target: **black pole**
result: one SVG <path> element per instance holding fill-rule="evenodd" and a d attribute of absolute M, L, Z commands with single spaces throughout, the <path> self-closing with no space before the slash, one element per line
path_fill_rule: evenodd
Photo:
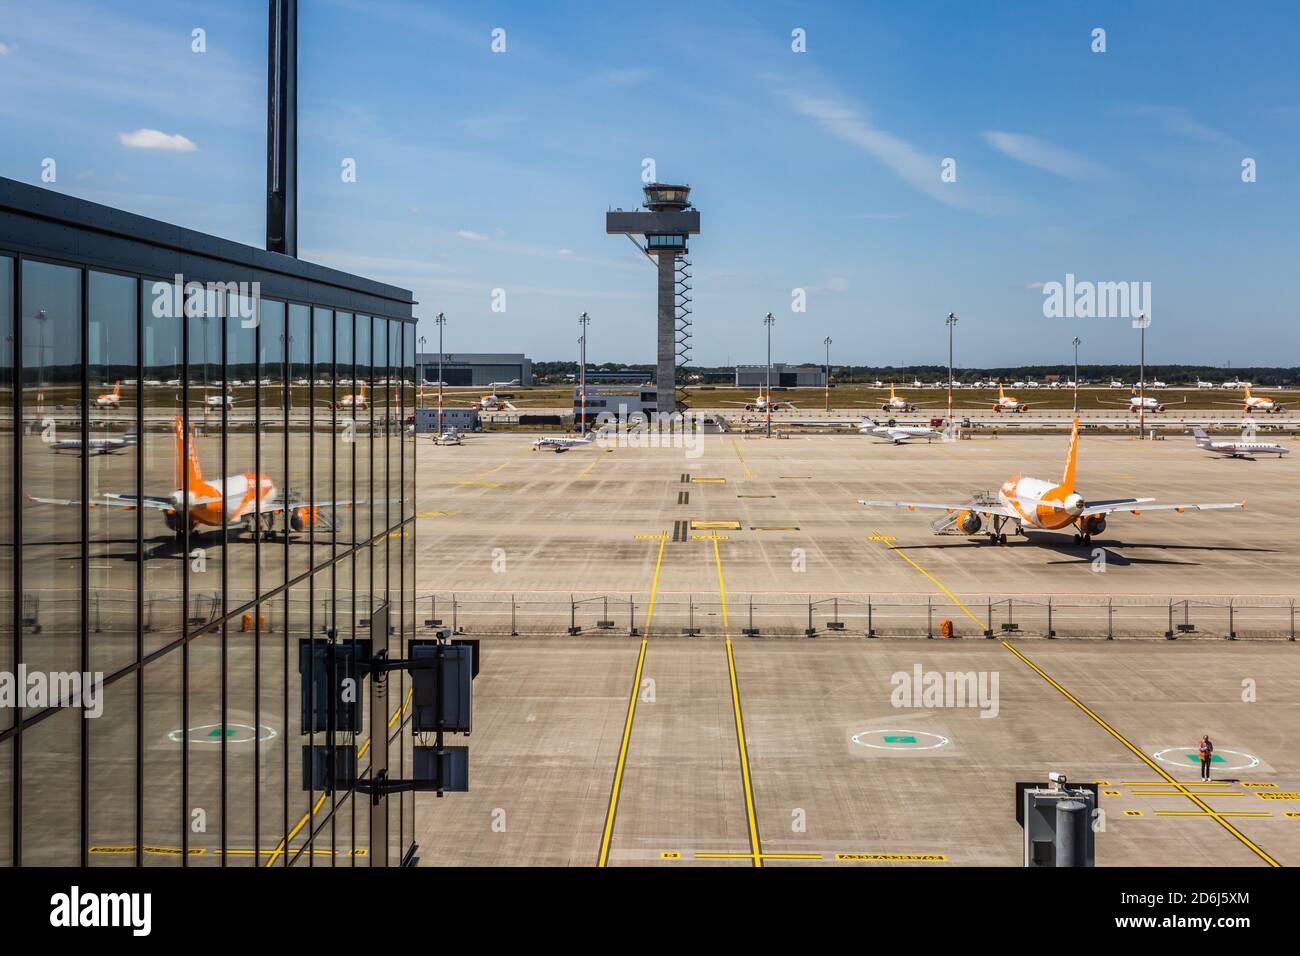
<path fill-rule="evenodd" d="M 297 154 L 296 125 L 297 115 L 296 92 L 297 68 L 297 0 L 268 0 L 269 17 L 268 36 L 267 166 L 266 249 L 297 258 Z"/>

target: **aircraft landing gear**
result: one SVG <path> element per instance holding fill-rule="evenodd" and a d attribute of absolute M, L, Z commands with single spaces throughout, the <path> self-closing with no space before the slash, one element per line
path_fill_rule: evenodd
<path fill-rule="evenodd" d="M 992 525 L 989 535 L 991 543 L 1002 545 L 1007 544 L 1007 534 L 1002 530 L 1003 526 L 1007 519 L 1000 516 L 995 515 L 991 517 Z"/>
<path fill-rule="evenodd" d="M 1092 542 L 1091 534 L 1085 534 L 1075 533 L 1074 538 L 1074 544 L 1079 545 L 1090 546 Z"/>

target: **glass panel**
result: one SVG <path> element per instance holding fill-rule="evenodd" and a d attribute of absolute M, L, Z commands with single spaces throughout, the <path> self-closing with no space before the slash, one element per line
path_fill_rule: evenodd
<path fill-rule="evenodd" d="M 313 420 L 312 427 L 313 455 L 313 504 L 330 503 L 318 508 L 313 526 L 312 566 L 325 565 L 333 556 L 337 509 L 331 504 L 335 500 L 333 484 L 333 454 L 334 432 L 331 388 L 333 376 L 333 313 L 326 309 L 313 309 L 313 347 L 312 400 Z"/>
<path fill-rule="evenodd" d="M 144 423 L 140 446 L 144 472 L 143 495 L 167 499 L 180 489 L 177 423 L 183 413 L 181 402 L 182 348 L 182 313 L 178 310 L 171 282 L 147 282 L 142 285 L 141 310 L 143 325 L 142 360 L 144 368 L 141 389 Z M 177 537 L 183 525 L 172 511 L 150 508 L 143 515 L 144 650 L 147 655 L 179 638 L 182 614 L 183 543 Z"/>
<path fill-rule="evenodd" d="M 79 866 L 81 857 L 80 820 L 80 756 L 79 735 L 84 721 L 81 708 L 59 708 L 52 716 L 24 729 L 21 761 L 22 801 L 22 839 L 21 864 L 28 866 Z"/>
<path fill-rule="evenodd" d="M 265 728 L 257 750 L 258 770 L 257 808 L 259 820 L 259 865 L 284 866 L 286 861 L 283 851 L 283 839 L 289 828 L 286 785 L 286 758 L 289 748 L 296 748 L 300 742 L 287 732 L 289 724 L 287 706 L 298 707 L 297 701 L 288 701 L 285 676 L 287 668 L 296 666 L 296 648 L 289 648 L 285 609 L 286 596 L 281 595 L 261 605 L 262 623 L 260 637 L 257 643 L 258 661 L 256 691 L 261 723 Z"/>
<path fill-rule="evenodd" d="M 230 492 L 230 510 L 226 539 L 226 580 L 227 608 L 229 612 L 249 604 L 256 599 L 257 544 L 259 505 L 271 499 L 270 478 L 258 457 L 257 414 L 257 325 L 260 321 L 255 300 L 231 293 L 227 298 L 226 351 L 228 383 L 233 402 L 227 413 L 226 453 L 233 482 L 238 486 Z M 241 617 L 235 630 L 251 639 L 253 615 L 250 611 Z M 263 516 L 263 523 L 274 520 L 274 515 Z M 248 479 L 254 475 L 259 476 L 251 485 Z"/>
<path fill-rule="evenodd" d="M 311 503 L 311 461 L 310 452 L 311 400 L 311 311 L 304 305 L 290 304 L 289 309 L 289 346 L 288 350 L 290 385 L 287 391 L 290 403 L 288 415 L 289 450 L 285 496 L 290 502 Z M 311 553 L 311 513 L 309 508 L 296 508 L 291 516 L 289 552 L 289 578 L 293 579 L 309 570 Z"/>
<path fill-rule="evenodd" d="M 188 576 L 187 626 L 192 629 L 218 618 L 224 611 L 223 567 L 224 563 L 224 530 L 229 507 L 238 503 L 239 487 L 228 487 L 223 431 L 224 418 L 234 399 L 226 385 L 223 363 L 224 341 L 224 302 L 216 291 L 206 291 L 187 299 L 186 308 L 188 326 L 189 440 L 188 460 L 182 486 L 194 501 L 187 513 L 190 528 L 185 566 Z"/>
<path fill-rule="evenodd" d="M 178 647 L 146 665 L 143 672 L 144 690 L 143 722 L 144 728 L 143 774 L 146 785 L 141 795 L 144 839 L 143 864 L 147 866 L 179 866 L 183 828 L 188 826 L 188 816 L 181 803 L 182 757 L 184 742 L 182 710 L 182 651 Z"/>
<path fill-rule="evenodd" d="M 368 503 L 356 509 L 354 534 L 356 543 L 369 539 L 374 497 L 372 483 L 373 461 L 368 401 L 349 410 L 355 441 L 354 447 L 355 465 L 354 493 L 357 500 Z M 358 393 L 367 388 L 372 379 L 371 320 L 369 316 L 357 315 L 355 325 L 355 372 L 353 393 Z M 358 577 L 358 590 L 369 592 L 369 581 Z"/>
<path fill-rule="evenodd" d="M 287 852 L 290 857 L 308 845 L 317 822 L 316 818 L 324 808 L 329 795 L 317 789 L 303 787 L 302 752 L 305 747 L 325 744 L 324 734 L 305 732 L 302 719 L 302 682 L 298 664 L 299 642 L 312 636 L 311 615 L 310 580 L 292 586 L 287 592 L 288 640 L 290 659 L 288 674 L 288 765 L 289 771 L 287 779 L 290 837 L 287 844 Z M 308 865 L 308 854 L 293 865 Z"/>
<path fill-rule="evenodd" d="M 136 379 L 137 280 L 93 271 L 88 274 L 88 374 L 90 399 L 89 500 L 113 501 L 137 495 L 139 385 Z M 136 660 L 137 509 L 102 506 L 88 509 L 89 533 L 89 588 L 90 670 L 112 673 Z"/>
<path fill-rule="evenodd" d="M 136 674 L 128 674 L 102 690 L 102 717 L 84 722 L 89 738 L 89 845 L 88 860 L 91 866 L 131 866 L 135 864 L 136 820 Z"/>
<path fill-rule="evenodd" d="M 334 445 L 335 457 L 335 493 L 338 501 L 350 501 L 355 499 L 355 426 L 349 412 L 336 408 L 333 413 L 334 428 L 337 438 Z M 332 401 L 336 403 L 344 391 L 344 382 L 350 382 L 355 376 L 353 337 L 353 315 L 341 312 L 336 314 L 336 348 L 337 362 L 335 371 Z M 337 555 L 353 545 L 357 508 L 337 510 L 335 538 Z M 350 384 L 345 391 L 352 391 Z"/>
<path fill-rule="evenodd" d="M 82 493 L 80 459 L 76 445 L 81 436 L 81 271 L 29 260 L 22 263 L 22 376 L 25 429 L 21 492 L 30 504 L 23 510 L 22 533 L 23 625 L 32 639 L 23 641 L 23 656 L 30 671 L 80 671 Z M 55 752 L 64 749 L 48 730 L 42 737 Z M 61 450 L 68 439 L 74 442 L 72 455 Z M 58 727 L 77 726 L 58 720 Z M 76 750 L 76 738 L 65 745 Z"/>
<path fill-rule="evenodd" d="M 13 259 L 0 256 L 0 669 L 11 671 L 15 670 L 14 651 L 13 603 L 14 544 L 13 523 L 15 496 L 13 487 L 14 423 L 13 343 L 14 339 L 13 306 L 14 302 Z M 8 749 L 0 746 L 0 788 L 5 792 L 0 798 L 0 810 L 7 809 L 8 789 L 3 786 L 9 779 Z M 0 866 L 8 863 L 9 832 L 0 835 Z M 13 724 L 14 710 L 0 707 L 0 730 L 6 729 Z M 8 819 L 1 813 L 0 819 Z"/>
<path fill-rule="evenodd" d="M 0 867 L 12 866 L 11 854 L 12 850 L 12 828 L 11 824 L 12 816 L 13 745 L 12 740 L 0 741 L 0 820 L 3 824 L 0 828 Z M 6 661 L 5 667 L 10 666 Z"/>
<path fill-rule="evenodd" d="M 263 299 L 258 334 L 259 342 L 259 408 L 261 424 L 258 430 L 262 472 L 272 479 L 278 498 L 285 494 L 285 447 L 284 406 L 286 391 L 284 386 L 285 308 L 283 303 Z M 287 525 L 285 516 L 281 514 L 274 518 L 274 533 L 263 534 L 259 548 L 260 584 L 263 593 L 283 584 L 285 580 L 285 536 L 281 533 Z"/>

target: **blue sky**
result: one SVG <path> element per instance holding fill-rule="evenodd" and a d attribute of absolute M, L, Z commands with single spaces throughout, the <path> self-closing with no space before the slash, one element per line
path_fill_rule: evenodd
<path fill-rule="evenodd" d="M 300 255 L 415 290 L 420 317 L 446 312 L 448 351 L 524 351 L 537 360 L 575 357 L 579 312 L 591 313 L 589 359 L 649 362 L 653 357 L 653 269 L 626 240 L 603 234 L 604 210 L 639 203 L 643 158 L 653 158 L 660 180 L 690 182 L 703 230 L 693 242 L 695 362 L 764 361 L 762 314 L 775 313 L 774 359 L 820 361 L 828 334 L 836 364 L 945 363 L 947 312 L 958 313 L 958 365 L 1067 362 L 1077 334 L 1084 362 L 1136 360 L 1136 334 L 1125 319 L 1045 319 L 1040 284 L 1066 278 L 1152 283 L 1149 361 L 1297 365 L 1300 327 L 1295 283 L 1300 205 L 1300 7 L 1292 3 L 773 3 L 438 3 L 409 0 L 300 0 Z M 265 4 L 262 0 L 0 3 L 0 175 L 39 184 L 43 158 L 57 160 L 57 190 L 260 246 L 264 240 Z M 207 53 L 190 52 L 193 28 L 206 30 Z M 807 312 L 791 312 L 792 289 L 806 289 Z M 343 159 L 357 160 L 357 182 L 341 181 Z M 957 182 L 940 181 L 943 159 L 956 160 Z M 793 29 L 806 30 L 807 53 L 791 51 Z M 1241 161 L 1254 159 L 1258 181 L 1242 183 Z M 506 289 L 506 312 L 490 311 L 494 288 Z M 491 52 L 492 29 L 505 29 L 506 52 Z M 1106 30 L 1106 53 L 1091 52 L 1095 27 Z"/>

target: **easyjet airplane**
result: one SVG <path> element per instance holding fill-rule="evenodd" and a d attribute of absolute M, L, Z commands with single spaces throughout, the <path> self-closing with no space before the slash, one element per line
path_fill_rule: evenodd
<path fill-rule="evenodd" d="M 1285 411 L 1284 406 L 1270 398 L 1263 396 L 1252 396 L 1249 384 L 1243 383 L 1244 394 L 1242 399 L 1243 411 L 1248 414 L 1257 411 L 1265 413 L 1281 413 Z M 1228 403 L 1216 402 L 1217 405 L 1232 404 L 1238 403 Z"/>
<path fill-rule="evenodd" d="M 894 384 L 889 385 L 890 393 L 890 397 L 881 406 L 882 411 L 913 412 L 919 410 L 917 405 L 903 398 L 896 396 Z M 915 383 L 919 386 L 919 382 Z"/>
<path fill-rule="evenodd" d="M 336 402 L 325 401 L 325 404 L 332 409 L 366 411 L 368 407 L 368 398 L 366 394 L 366 384 L 364 381 L 359 384 L 357 393 L 344 395 Z"/>
<path fill-rule="evenodd" d="M 95 401 L 97 407 L 104 408 L 119 409 L 121 405 L 121 382 L 119 379 L 115 384 L 112 392 L 100 394 L 96 397 Z"/>
<path fill-rule="evenodd" d="M 1152 396 L 1141 396 L 1133 393 L 1126 402 L 1116 402 L 1098 398 L 1099 403 L 1124 406 L 1128 408 L 1130 412 L 1136 413 L 1141 411 L 1164 412 L 1170 404 L 1186 404 L 1187 398 L 1183 399 L 1179 402 L 1173 403 L 1163 402 Z"/>
<path fill-rule="evenodd" d="M 479 401 L 472 403 L 468 403 L 468 407 L 476 408 L 481 411 L 494 411 L 517 410 L 517 408 L 510 402 L 498 396 L 494 388 L 491 393 L 483 396 Z"/>
<path fill-rule="evenodd" d="M 1079 425 L 1077 417 L 1073 424 L 1064 472 L 1059 483 L 1017 475 L 1006 479 L 995 497 L 959 504 L 869 500 L 859 500 L 860 504 L 869 507 L 899 507 L 943 510 L 955 516 L 954 524 L 963 534 L 972 535 L 979 534 L 986 520 L 989 524 L 986 534 L 999 544 L 1005 544 L 1007 535 L 1002 529 L 1009 523 L 1015 525 L 1017 533 L 1023 534 L 1025 525 L 1035 528 L 1056 531 L 1073 530 L 1075 543 L 1090 544 L 1092 536 L 1104 532 L 1108 515 L 1124 511 L 1137 515 L 1148 510 L 1171 510 L 1176 512 L 1244 508 L 1245 503 L 1148 504 L 1154 498 L 1128 498 L 1088 501 L 1074 489 L 1079 438 Z"/>
<path fill-rule="evenodd" d="M 279 490 L 269 476 L 248 473 L 209 480 L 204 478 L 196 443 L 191 429 L 188 458 L 184 455 L 184 431 L 181 417 L 175 417 L 176 489 L 168 496 L 105 494 L 88 502 L 89 507 L 145 508 L 161 511 L 165 525 L 179 537 L 184 534 L 187 522 L 192 535 L 202 527 L 221 528 L 224 514 L 227 527 L 235 531 L 240 526 L 251 532 L 260 526 L 264 532 L 273 533 L 277 530 L 301 531 L 317 523 L 329 528 L 328 521 L 321 516 L 321 510 L 367 505 L 372 502 L 361 500 L 311 502 L 297 497 L 281 498 Z M 28 496 L 33 503 L 80 506 L 80 500 Z M 276 518 L 284 515 L 283 528 L 276 529 Z"/>
<path fill-rule="evenodd" d="M 746 402 L 727 401 L 720 404 L 743 405 L 746 411 L 764 412 L 769 411 L 779 411 L 783 408 L 793 411 L 797 409 L 794 402 L 773 400 L 769 394 L 760 390 L 757 396 L 752 401 Z"/>
<path fill-rule="evenodd" d="M 999 382 L 998 389 L 999 394 L 997 401 L 991 408 L 996 412 L 1008 411 L 1011 412 L 1024 412 L 1029 410 L 1030 406 L 1024 403 L 1021 403 L 1014 397 L 1004 395 L 1003 385 Z"/>

